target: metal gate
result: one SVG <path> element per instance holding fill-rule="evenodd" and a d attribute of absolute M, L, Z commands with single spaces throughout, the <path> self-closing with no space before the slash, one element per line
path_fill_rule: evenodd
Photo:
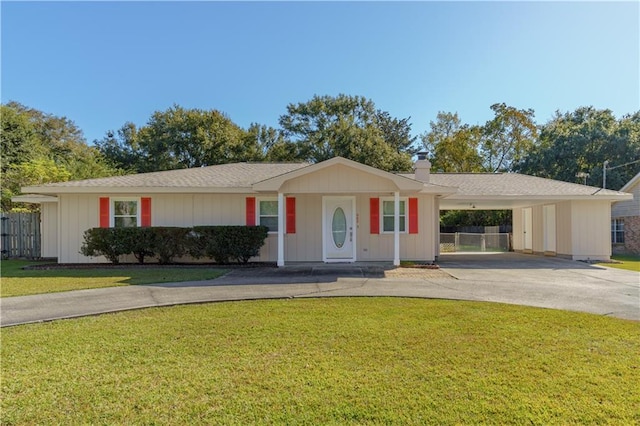
<path fill-rule="evenodd" d="M 2 213 L 0 216 L 0 250 L 3 258 L 37 258 L 41 257 L 41 242 L 40 213 Z"/>

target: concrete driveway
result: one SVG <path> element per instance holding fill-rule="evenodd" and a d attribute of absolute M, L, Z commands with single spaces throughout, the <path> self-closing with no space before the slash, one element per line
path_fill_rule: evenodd
<path fill-rule="evenodd" d="M 415 273 L 405 277 L 383 278 L 383 269 L 378 265 L 306 265 L 280 269 L 270 268 L 238 269 L 221 278 L 209 281 L 107 288 L 5 298 L 0 299 L 0 325 L 5 326 L 98 314 L 139 308 L 220 301 L 285 298 L 363 296 L 391 296 L 486 301 L 586 312 L 640 321 L 640 273 L 592 265 L 580 262 L 511 253 L 498 254 L 450 254 L 441 256 L 440 265 L 445 274 Z"/>

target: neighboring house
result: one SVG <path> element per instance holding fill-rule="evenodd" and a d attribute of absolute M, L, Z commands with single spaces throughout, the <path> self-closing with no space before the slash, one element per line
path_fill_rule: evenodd
<path fill-rule="evenodd" d="M 633 194 L 633 199 L 623 201 L 615 202 L 612 207 L 611 220 L 611 235 L 612 249 L 614 253 L 629 253 L 640 254 L 640 171 L 619 191 Z"/>
<path fill-rule="evenodd" d="M 346 262 L 387 261 L 397 265 L 403 260 L 435 261 L 439 254 L 439 213 L 441 209 L 513 209 L 514 247 L 517 251 L 561 256 L 573 259 L 609 259 L 611 251 L 609 225 L 612 202 L 630 198 L 629 194 L 518 174 L 430 174 L 430 162 L 422 157 L 415 163 L 415 174 L 393 174 L 346 159 L 338 157 L 316 164 L 296 163 L 242 163 L 49 184 L 22 188 L 31 195 L 17 197 L 16 201 L 40 202 L 42 207 L 43 257 L 56 257 L 60 263 L 106 262 L 104 258 L 88 258 L 80 254 L 84 230 L 95 227 L 127 226 L 266 225 L 271 230 L 257 260 L 278 262 L 279 267 L 289 262 Z"/>

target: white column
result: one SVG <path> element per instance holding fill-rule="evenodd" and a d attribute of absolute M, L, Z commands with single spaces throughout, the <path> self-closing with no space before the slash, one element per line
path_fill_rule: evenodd
<path fill-rule="evenodd" d="M 278 267 L 284 266 L 284 194 L 279 192 L 278 195 L 278 239 L 277 243 L 278 247 L 277 264 Z"/>
<path fill-rule="evenodd" d="M 400 265 L 400 230 L 399 232 L 400 224 L 400 215 L 399 217 L 400 203 L 399 192 L 395 191 L 394 194 L 394 259 L 393 263 L 395 267 Z"/>

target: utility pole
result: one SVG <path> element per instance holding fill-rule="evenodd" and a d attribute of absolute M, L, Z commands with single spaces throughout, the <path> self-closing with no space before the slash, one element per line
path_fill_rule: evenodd
<path fill-rule="evenodd" d="M 605 160 L 603 164 L 603 183 L 602 188 L 605 189 L 606 189 L 606 173 L 609 162 L 608 160 Z"/>
<path fill-rule="evenodd" d="M 639 160 L 632 161 L 624 164 L 612 167 L 608 167 L 609 161 L 605 160 L 603 164 L 603 184 L 602 188 L 606 190 L 606 175 L 607 169 L 611 170 L 626 166 L 631 164 L 635 164 L 640 162 L 640 158 Z"/>

